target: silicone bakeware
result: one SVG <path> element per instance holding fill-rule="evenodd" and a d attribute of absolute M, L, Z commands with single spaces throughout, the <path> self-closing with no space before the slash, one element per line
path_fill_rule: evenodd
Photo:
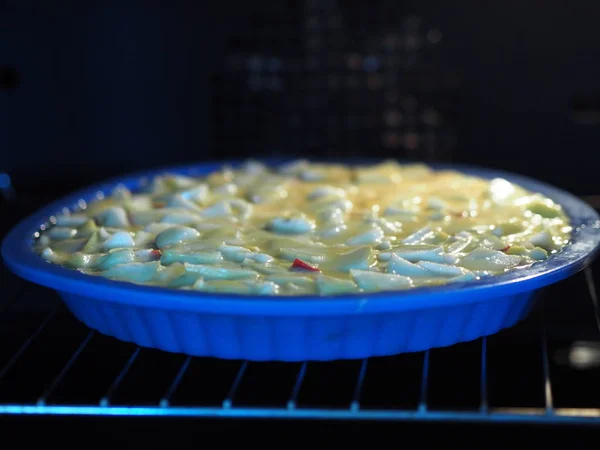
<path fill-rule="evenodd" d="M 438 170 L 450 168 L 486 178 L 502 177 L 525 188 L 545 195 L 562 205 L 574 228 L 572 240 L 561 252 L 528 268 L 473 282 L 403 291 L 331 296 L 281 297 L 207 293 L 137 285 L 83 274 L 45 261 L 32 251 L 33 235 L 49 223 L 49 217 L 66 209 L 77 210 L 82 201 L 91 202 L 120 183 L 135 191 L 151 177 L 163 173 L 199 175 L 219 169 L 224 163 L 210 163 L 156 170 L 116 179 L 79 191 L 47 206 L 16 225 L 5 237 L 1 253 L 8 268 L 24 279 L 56 290 L 72 313 L 89 327 L 107 335 L 142 346 L 197 356 L 264 361 L 268 360 L 291 361 L 352 359 L 419 351 L 475 339 L 514 325 L 529 313 L 539 289 L 572 275 L 589 264 L 596 254 L 600 240 L 600 218 L 595 210 L 571 194 L 535 180 L 509 173 L 457 165 L 430 165 Z"/>

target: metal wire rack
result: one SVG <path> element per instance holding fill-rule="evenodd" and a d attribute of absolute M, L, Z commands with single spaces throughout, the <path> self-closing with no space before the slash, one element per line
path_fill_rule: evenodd
<path fill-rule="evenodd" d="M 513 328 L 483 339 L 431 351 L 358 361 L 291 363 L 261 363 L 195 358 L 138 347 L 91 331 L 70 315 L 54 292 L 19 280 L 2 267 L 0 290 L 0 415 L 83 415 L 140 416 L 397 421 L 447 421 L 600 424 L 600 394 L 595 385 L 600 371 L 600 319 L 596 289 L 598 264 L 542 293 L 537 306 L 529 317 Z"/>

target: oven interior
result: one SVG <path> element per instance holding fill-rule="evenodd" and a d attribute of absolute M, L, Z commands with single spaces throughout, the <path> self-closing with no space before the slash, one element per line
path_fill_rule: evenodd
<path fill-rule="evenodd" d="M 279 156 L 329 159 L 369 157 L 427 161 L 467 162 L 524 174 L 549 182 L 599 204 L 595 144 L 600 136 L 600 62 L 593 54 L 600 37 L 591 15 L 582 4 L 566 7 L 557 1 L 527 4 L 513 1 L 483 5 L 478 2 L 422 2 L 306 0 L 279 2 L 221 2 L 210 9 L 186 1 L 170 3 L 129 1 L 66 3 L 60 8 L 41 2 L 3 2 L 0 6 L 0 106 L 2 234 L 23 217 L 58 196 L 90 183 L 136 170 L 190 162 Z M 542 292 L 534 312 L 519 325 L 488 338 L 427 352 L 358 361 L 286 364 L 192 358 L 136 347 L 90 331 L 65 311 L 54 292 L 21 281 L 2 267 L 0 296 L 0 414 L 6 418 L 37 416 L 157 418 L 280 422 L 333 424 L 342 422 L 435 424 L 592 425 L 600 423 L 600 394 L 596 386 L 600 370 L 600 318 L 597 295 L 600 267 L 596 263 L 581 273 Z"/>

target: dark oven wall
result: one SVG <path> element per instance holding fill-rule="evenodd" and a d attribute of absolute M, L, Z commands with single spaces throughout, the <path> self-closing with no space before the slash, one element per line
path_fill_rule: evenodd
<path fill-rule="evenodd" d="M 17 0 L 0 2 L 0 140 L 0 170 L 10 173 L 18 190 L 61 192 L 110 176 L 146 168 L 192 161 L 280 155 L 311 157 L 375 156 L 467 162 L 515 171 L 543 179 L 580 194 L 597 193 L 596 174 L 600 86 L 599 31 L 594 19 L 600 16 L 600 5 L 584 2 L 492 2 L 313 0 L 277 2 L 195 2 L 120 1 L 58 2 Z"/>

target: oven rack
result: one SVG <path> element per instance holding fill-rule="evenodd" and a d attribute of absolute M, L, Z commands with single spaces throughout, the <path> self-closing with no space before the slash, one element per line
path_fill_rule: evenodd
<path fill-rule="evenodd" d="M 600 396 L 595 392 L 600 356 L 598 305 L 594 269 L 597 265 L 545 291 L 530 317 L 517 326 L 493 336 L 447 348 L 393 357 L 326 363 L 261 363 L 189 357 L 137 347 L 89 330 L 68 313 L 54 292 L 19 280 L 2 267 L 0 311 L 0 335 L 5 344 L 0 352 L 0 415 L 176 416 L 217 418 L 400 421 L 444 421 L 600 424 Z"/>

